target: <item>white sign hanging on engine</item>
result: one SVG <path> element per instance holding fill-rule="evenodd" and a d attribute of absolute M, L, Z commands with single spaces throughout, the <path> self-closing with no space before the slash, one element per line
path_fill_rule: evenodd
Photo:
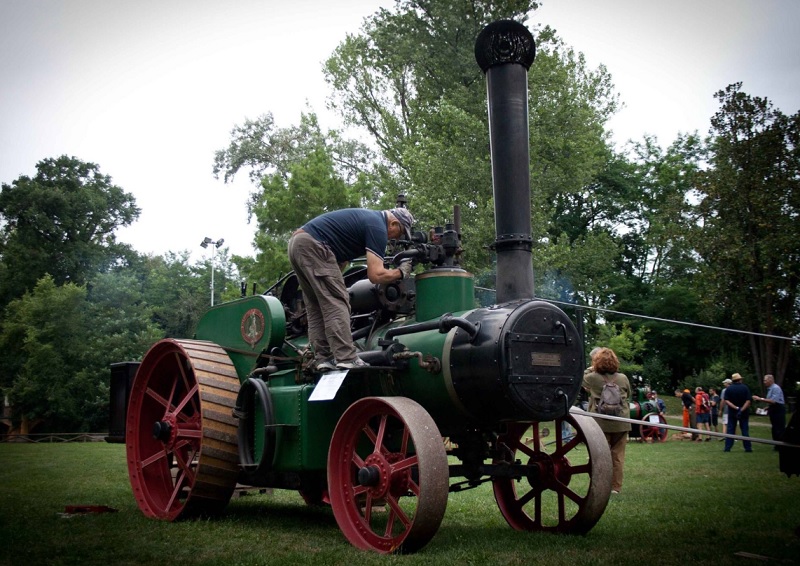
<path fill-rule="evenodd" d="M 309 397 L 309 401 L 317 401 L 332 400 L 335 396 L 347 374 L 347 369 L 340 371 L 333 371 L 323 374 L 316 386 L 314 390 Z"/>

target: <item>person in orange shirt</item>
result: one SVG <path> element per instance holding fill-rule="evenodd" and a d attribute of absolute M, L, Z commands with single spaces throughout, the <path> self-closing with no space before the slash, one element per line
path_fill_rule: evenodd
<path fill-rule="evenodd" d="M 698 386 L 695 390 L 695 398 L 696 414 L 697 428 L 710 432 L 710 419 L 711 411 L 710 400 L 708 394 L 704 392 L 702 387 Z M 698 442 L 703 440 L 709 441 L 711 437 L 707 435 L 704 439 L 697 437 Z"/>
<path fill-rule="evenodd" d="M 684 389 L 682 393 L 680 389 L 675 389 L 675 396 L 681 399 L 683 406 L 683 424 L 684 428 L 696 428 L 695 409 L 695 399 L 691 394 L 690 389 Z M 697 433 L 691 433 L 691 440 L 696 440 L 698 436 Z"/>

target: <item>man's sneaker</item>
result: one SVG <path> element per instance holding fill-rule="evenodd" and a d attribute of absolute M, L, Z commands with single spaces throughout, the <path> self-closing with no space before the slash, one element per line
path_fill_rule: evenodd
<path fill-rule="evenodd" d="M 337 367 L 334 362 L 335 361 L 331 358 L 323 361 L 316 364 L 316 371 L 321 372 L 326 372 L 335 370 Z"/>
<path fill-rule="evenodd" d="M 356 367 L 365 367 L 370 365 L 365 362 L 358 357 L 351 361 L 336 362 L 336 368 L 344 370 L 347 369 L 352 369 Z"/>

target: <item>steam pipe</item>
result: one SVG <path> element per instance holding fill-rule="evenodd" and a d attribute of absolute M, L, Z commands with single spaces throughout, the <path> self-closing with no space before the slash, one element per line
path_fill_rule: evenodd
<path fill-rule="evenodd" d="M 534 297 L 534 281 L 531 252 L 532 245 L 531 228 L 527 73 L 535 57 L 535 45 L 531 34 L 523 24 L 509 20 L 501 20 L 487 25 L 478 36 L 475 47 L 476 60 L 486 76 L 490 135 L 490 146 L 495 209 L 496 239 L 493 246 L 497 254 L 497 303 Z"/>
<path fill-rule="evenodd" d="M 385 340 L 391 340 L 396 336 L 420 332 L 430 330 L 439 330 L 440 333 L 444 334 L 450 331 L 453 327 L 458 327 L 466 331 L 471 340 L 478 334 L 478 328 L 475 324 L 464 318 L 460 317 L 455 317 L 450 314 L 444 314 L 439 319 L 403 326 L 395 327 L 388 330 L 384 336 Z"/>

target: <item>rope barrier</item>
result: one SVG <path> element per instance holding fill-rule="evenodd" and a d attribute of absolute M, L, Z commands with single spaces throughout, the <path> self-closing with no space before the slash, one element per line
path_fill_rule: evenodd
<path fill-rule="evenodd" d="M 658 423 L 640 420 L 588 412 L 576 407 L 570 407 L 570 413 L 573 414 L 587 416 L 596 419 L 608 420 L 612 421 L 623 422 L 640 425 L 645 425 L 649 427 L 660 428 L 695 434 L 726 438 L 737 440 L 783 447 L 800 448 L 800 445 L 767 439 L 737 435 L 730 435 L 723 433 L 690 428 L 662 423 Z"/>

